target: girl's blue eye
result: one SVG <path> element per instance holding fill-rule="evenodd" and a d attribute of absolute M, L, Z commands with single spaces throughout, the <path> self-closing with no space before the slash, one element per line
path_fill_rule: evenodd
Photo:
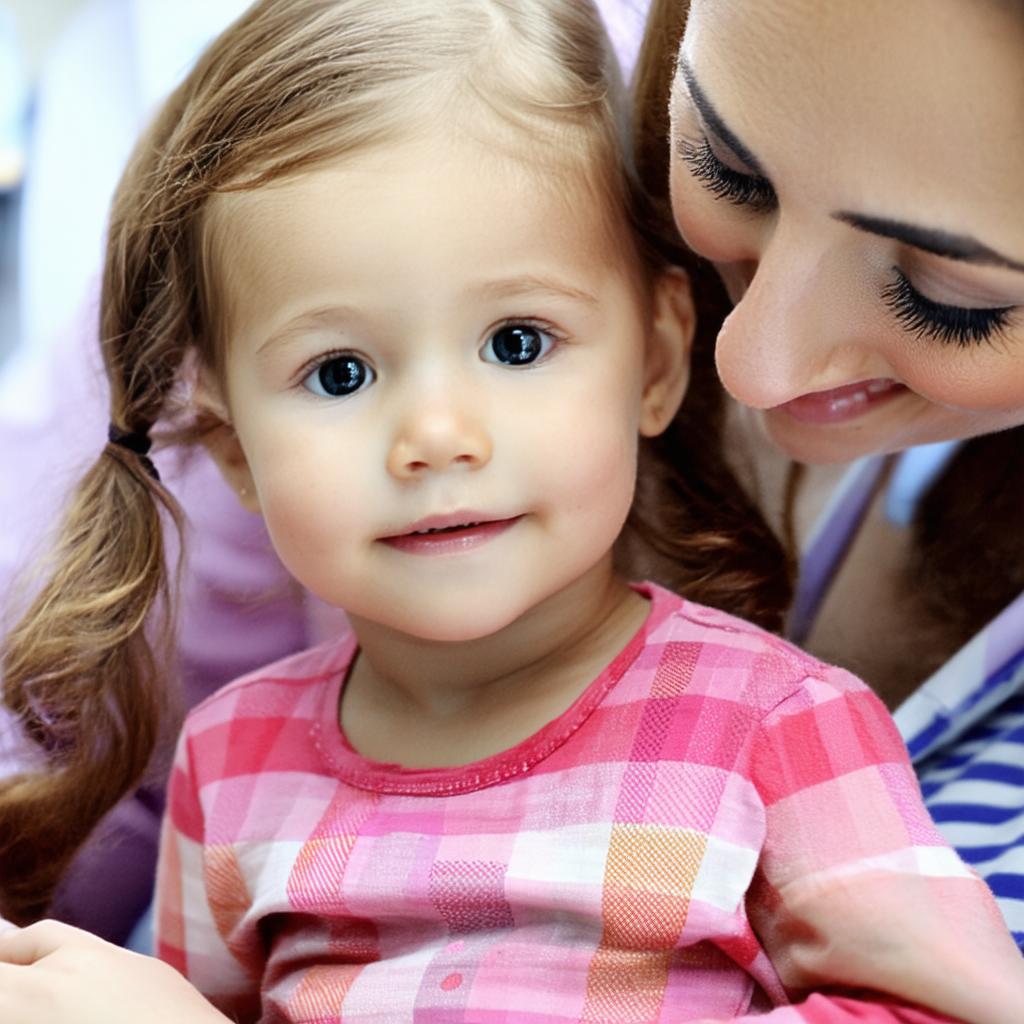
<path fill-rule="evenodd" d="M 918 337 L 930 337 L 962 348 L 991 339 L 1005 327 L 1014 307 L 969 308 L 939 303 L 921 294 L 899 267 L 893 267 L 895 278 L 884 289 L 883 298 L 903 328 Z"/>
<path fill-rule="evenodd" d="M 554 340 L 549 333 L 535 326 L 522 323 L 515 323 L 502 326 L 493 333 L 485 344 L 481 355 L 485 361 L 499 363 L 509 366 L 522 366 L 531 364 L 548 353 L 554 345 Z"/>
<path fill-rule="evenodd" d="M 777 199 L 773 186 L 766 178 L 756 175 L 742 173 L 724 164 L 715 154 L 707 138 L 703 136 L 698 142 L 682 138 L 678 144 L 679 155 L 693 176 L 698 179 L 713 196 L 724 199 L 735 205 L 749 208 L 757 212 L 769 212 L 777 206 Z"/>
<path fill-rule="evenodd" d="M 375 375 L 371 367 L 360 357 L 350 354 L 340 354 L 323 359 L 302 381 L 304 387 L 318 396 L 332 398 L 352 395 L 374 381 Z"/>

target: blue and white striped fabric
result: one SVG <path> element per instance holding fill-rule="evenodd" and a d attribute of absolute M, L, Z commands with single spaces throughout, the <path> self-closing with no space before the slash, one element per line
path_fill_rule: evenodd
<path fill-rule="evenodd" d="M 966 861 L 986 879 L 1019 946 L 1024 950 L 1024 598 L 1023 594 L 926 682 L 897 710 L 894 717 L 908 745 L 921 785 L 925 803 L 941 831 Z"/>
<path fill-rule="evenodd" d="M 962 856 L 988 883 L 1019 946 L 1024 952 L 1024 598 L 1022 594 L 921 686 L 893 713 L 920 780 L 924 801 L 941 831 Z M 885 456 L 873 456 L 852 465 L 818 523 L 801 560 L 801 585 L 791 627 L 806 635 L 850 543 L 859 528 L 880 479 Z M 918 496 L 957 449 L 958 445 L 942 445 L 903 452 L 889 480 L 898 484 L 899 521 L 906 522 Z M 893 511 L 894 495 L 886 499 L 887 512 Z"/>

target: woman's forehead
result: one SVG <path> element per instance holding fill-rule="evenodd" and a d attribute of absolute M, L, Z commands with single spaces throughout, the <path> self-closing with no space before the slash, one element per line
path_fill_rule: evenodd
<path fill-rule="evenodd" d="M 870 206 L 876 215 L 913 217 L 934 223 L 948 220 L 951 205 L 969 217 L 970 225 L 945 223 L 949 229 L 968 227 L 1024 258 L 1024 114 L 1024 4 L 997 0 L 862 0 L 850 4 L 784 0 L 695 0 L 681 54 L 718 113 L 754 155 L 781 194 L 791 180 L 804 192 L 809 180 L 821 185 L 822 199 L 841 208 Z"/>

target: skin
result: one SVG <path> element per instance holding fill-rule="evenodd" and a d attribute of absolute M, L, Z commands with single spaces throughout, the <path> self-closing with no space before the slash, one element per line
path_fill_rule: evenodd
<path fill-rule="evenodd" d="M 43 921 L 26 928 L 0 931 L 0 1018 L 7 1024 L 28 1024 L 33 1021 L 70 1022 L 77 1024 L 127 1024 L 143 1020 L 158 1024 L 225 1024 L 230 1020 L 211 1006 L 174 968 L 156 959 L 131 952 L 100 939 L 92 934 L 55 921 Z"/>
<path fill-rule="evenodd" d="M 689 304 L 684 282 L 674 274 L 648 286 L 627 237 L 579 183 L 569 204 L 528 161 L 484 140 L 445 130 L 348 158 L 274 187 L 219 198 L 208 223 L 215 252 L 231 253 L 220 282 L 227 312 L 227 357 L 221 384 L 208 380 L 205 400 L 231 429 L 214 450 L 230 481 L 264 517 L 276 549 L 295 578 L 324 601 L 347 611 L 362 648 L 346 690 L 341 719 L 351 742 L 366 755 L 414 766 L 462 763 L 496 752 L 526 737 L 567 707 L 643 621 L 647 605 L 613 572 L 611 549 L 632 503 L 638 437 L 665 428 L 685 387 Z M 452 514 L 459 521 L 498 521 L 511 525 L 482 544 L 434 555 L 409 552 L 388 538 L 405 537 L 427 518 Z M 318 361 L 353 354 L 370 373 L 362 389 L 338 398 L 319 393 Z M 520 367 L 496 362 L 493 337 L 511 322 L 538 331 L 545 351 L 536 361 Z"/>
<path fill-rule="evenodd" d="M 935 441 L 972 436 L 1024 423 L 1024 136 L 1019 127 L 1024 101 L 1024 20 L 1017 5 L 999 0 L 867 0 L 853 4 L 823 4 L 797 0 L 694 0 L 680 56 L 690 75 L 678 75 L 672 95 L 672 188 L 675 217 L 689 245 L 716 263 L 736 305 L 718 337 L 717 360 L 722 381 L 771 445 L 800 462 L 830 463 Z M 970 310 L 1008 308 L 1005 323 L 989 338 L 961 344 L 906 327 L 885 299 L 898 269 L 927 301 Z M 1016 265 L 943 256 L 850 223 L 849 213 L 974 239 Z M 705 138 L 717 160 L 736 175 L 764 179 L 776 200 L 765 209 L 714 196 L 681 151 Z M 693 80 L 739 146 L 713 131 L 694 100 Z M 830 405 L 857 403 L 855 413 L 823 422 L 807 415 Z M 867 398 L 869 381 L 885 398 Z"/>

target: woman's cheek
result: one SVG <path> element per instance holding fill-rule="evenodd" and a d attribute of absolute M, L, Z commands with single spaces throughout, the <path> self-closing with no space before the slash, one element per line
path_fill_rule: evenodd
<path fill-rule="evenodd" d="M 727 263 L 746 258 L 742 254 L 744 249 L 742 228 L 723 206 L 723 202 L 709 195 L 676 160 L 673 165 L 670 177 L 672 208 L 676 225 L 687 247 L 712 262 Z"/>
<path fill-rule="evenodd" d="M 1024 421 L 1024 334 L 1014 338 L 980 346 L 975 350 L 956 350 L 929 339 L 917 340 L 903 352 L 891 356 L 893 367 L 898 378 L 913 390 L 935 403 L 963 410 L 994 413 L 1019 411 L 1018 423 Z"/>

